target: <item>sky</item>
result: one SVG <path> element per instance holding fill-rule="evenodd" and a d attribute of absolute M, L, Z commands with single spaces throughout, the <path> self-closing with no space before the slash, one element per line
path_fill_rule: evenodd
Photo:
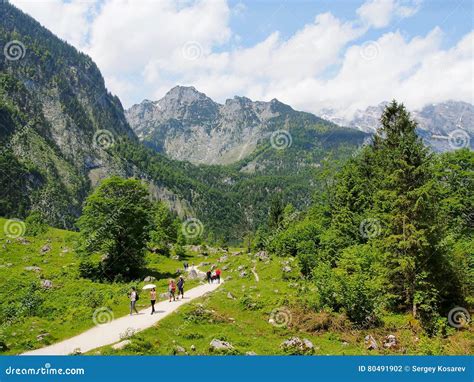
<path fill-rule="evenodd" d="M 335 109 L 339 117 L 350 118 L 356 110 L 394 98 L 405 103 L 409 109 L 419 109 L 425 105 L 453 99 L 474 103 L 474 24 L 473 1 L 469 0 L 246 0 L 103 0 L 99 1 L 71 0 L 9 0 L 15 5 L 32 16 L 57 35 L 88 55 L 96 62 L 105 79 L 108 89 L 120 97 L 125 109 L 145 99 L 159 100 L 175 85 L 192 86 L 220 103 L 236 95 L 264 101 L 276 98 L 298 110 L 319 113 L 328 108 Z"/>

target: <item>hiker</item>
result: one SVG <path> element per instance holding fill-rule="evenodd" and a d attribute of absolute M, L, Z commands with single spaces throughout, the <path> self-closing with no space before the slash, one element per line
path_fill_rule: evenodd
<path fill-rule="evenodd" d="M 136 301 L 138 301 L 139 297 L 135 287 L 132 287 L 131 290 L 130 294 L 129 292 L 130 304 L 130 316 L 132 316 L 134 310 L 137 313 L 135 314 L 139 314 L 139 313 L 136 308 Z"/>
<path fill-rule="evenodd" d="M 172 279 L 171 279 L 168 286 L 169 296 L 169 301 L 170 303 L 173 298 L 173 301 L 176 301 L 175 293 L 176 289 L 176 285 L 174 280 Z"/>
<path fill-rule="evenodd" d="M 220 281 L 221 271 L 218 267 L 215 272 L 216 276 L 216 278 L 219 284 L 220 284 Z"/>
<path fill-rule="evenodd" d="M 181 293 L 182 299 L 184 299 L 184 284 L 185 282 L 182 276 L 180 276 L 177 284 L 178 290 L 178 300 Z"/>
<path fill-rule="evenodd" d="M 184 270 L 187 270 L 188 266 L 188 265 L 185 261 L 183 264 Z"/>
<path fill-rule="evenodd" d="M 155 308 L 156 296 L 156 291 L 154 287 L 152 290 L 151 288 L 150 295 L 151 305 L 152 309 L 151 314 L 152 316 L 155 312 Z"/>
<path fill-rule="evenodd" d="M 211 282 L 212 273 L 211 270 L 208 270 L 206 273 L 206 278 L 208 283 L 210 284 Z"/>

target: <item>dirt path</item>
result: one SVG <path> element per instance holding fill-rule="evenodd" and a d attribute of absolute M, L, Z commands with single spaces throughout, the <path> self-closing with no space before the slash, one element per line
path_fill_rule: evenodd
<path fill-rule="evenodd" d="M 84 353 L 93 349 L 121 341 L 121 334 L 131 331 L 139 331 L 150 327 L 179 308 L 179 307 L 216 289 L 222 284 L 204 284 L 186 291 L 184 298 L 170 303 L 168 300 L 159 302 L 155 305 L 156 314 L 150 315 L 151 308 L 149 307 L 140 311 L 132 316 L 128 315 L 111 321 L 111 322 L 96 326 L 74 337 L 46 347 L 23 353 L 23 355 L 67 355 L 79 350 Z M 146 299 L 147 292 L 142 291 L 141 295 L 141 299 Z M 198 274 L 202 276 L 202 272 L 196 269 Z"/>

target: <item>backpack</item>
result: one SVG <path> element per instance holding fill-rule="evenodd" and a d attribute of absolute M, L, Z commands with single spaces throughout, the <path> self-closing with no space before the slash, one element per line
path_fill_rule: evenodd
<path fill-rule="evenodd" d="M 139 300 L 139 296 L 138 292 L 136 292 L 135 301 L 138 301 Z"/>

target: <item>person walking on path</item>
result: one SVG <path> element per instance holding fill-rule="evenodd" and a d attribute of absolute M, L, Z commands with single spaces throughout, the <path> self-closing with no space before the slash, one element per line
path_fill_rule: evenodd
<path fill-rule="evenodd" d="M 178 300 L 181 293 L 182 299 L 184 299 L 184 284 L 185 282 L 182 276 L 180 276 L 177 284 L 178 290 Z"/>
<path fill-rule="evenodd" d="M 221 272 L 221 271 L 218 267 L 215 272 L 217 281 L 218 281 L 218 284 L 220 284 Z"/>
<path fill-rule="evenodd" d="M 168 286 L 169 296 L 169 301 L 170 303 L 173 298 L 173 301 L 176 301 L 175 293 L 176 291 L 176 285 L 174 280 L 172 279 L 171 279 Z"/>
<path fill-rule="evenodd" d="M 211 282 L 212 274 L 211 270 L 208 270 L 206 273 L 206 278 L 208 283 L 210 284 Z"/>
<path fill-rule="evenodd" d="M 130 301 L 130 316 L 132 316 L 134 310 L 136 314 L 140 314 L 139 313 L 136 308 L 136 301 L 137 301 L 139 297 L 135 287 L 132 287 L 129 295 Z"/>
<path fill-rule="evenodd" d="M 151 288 L 150 295 L 151 305 L 152 309 L 151 314 L 152 316 L 155 312 L 155 308 L 156 296 L 156 291 L 154 287 L 152 290 Z"/>

